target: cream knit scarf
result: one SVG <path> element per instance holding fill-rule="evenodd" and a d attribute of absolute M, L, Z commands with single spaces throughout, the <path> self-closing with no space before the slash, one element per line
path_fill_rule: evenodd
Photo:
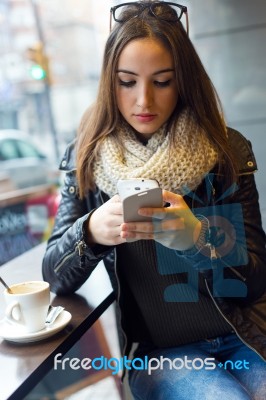
<path fill-rule="evenodd" d="M 156 179 L 162 188 L 169 191 L 180 194 L 184 194 L 189 190 L 193 190 L 200 184 L 204 177 L 214 166 L 217 161 L 217 152 L 206 136 L 187 111 L 183 111 L 180 115 L 176 126 L 175 137 L 175 145 L 170 148 L 169 133 L 165 133 L 164 126 L 155 132 L 145 145 L 138 140 L 134 131 L 129 125 L 125 125 L 116 131 L 118 136 L 122 137 L 123 149 L 120 149 L 112 136 L 108 136 L 101 145 L 98 157 L 94 165 L 94 178 L 97 186 L 111 197 L 117 193 L 116 183 L 120 179 L 137 178 Z"/>

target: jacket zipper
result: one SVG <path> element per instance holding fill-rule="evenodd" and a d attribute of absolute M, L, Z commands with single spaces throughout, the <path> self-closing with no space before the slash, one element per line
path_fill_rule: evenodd
<path fill-rule="evenodd" d="M 76 243 L 75 251 L 78 250 L 79 257 L 82 257 L 84 254 L 84 248 L 85 250 L 87 246 L 84 240 L 81 240 Z"/>
<path fill-rule="evenodd" d="M 240 335 L 237 331 L 237 330 L 234 326 L 227 318 L 223 313 L 216 302 L 210 291 L 207 280 L 205 279 L 204 278 L 207 290 L 216 308 L 221 315 L 230 326 L 231 326 L 238 337 L 245 345 L 253 351 L 260 357 L 265 361 L 266 361 L 262 355 L 254 348 L 245 341 Z"/>
<path fill-rule="evenodd" d="M 57 265 L 55 269 L 54 268 L 55 273 L 59 273 L 58 272 L 61 268 L 64 263 L 71 257 L 72 257 L 75 252 L 72 252 L 70 253 L 62 259 L 62 261 Z"/>
<path fill-rule="evenodd" d="M 79 256 L 80 257 L 84 254 L 84 250 L 87 246 L 83 239 L 81 240 L 76 243 L 75 250 L 63 258 L 61 262 L 57 265 L 55 269 L 54 268 L 55 273 L 58 273 L 61 268 L 66 261 L 75 254 L 76 250 L 78 250 Z"/>

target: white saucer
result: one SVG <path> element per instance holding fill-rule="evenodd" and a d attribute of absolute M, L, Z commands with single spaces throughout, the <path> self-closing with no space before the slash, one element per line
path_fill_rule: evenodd
<path fill-rule="evenodd" d="M 0 323 L 0 337 L 8 341 L 22 343 L 28 343 L 37 341 L 45 339 L 53 335 L 61 330 L 68 324 L 72 317 L 72 316 L 67 310 L 63 310 L 52 325 L 48 325 L 40 331 L 32 333 L 23 333 L 18 327 L 11 324 L 4 318 Z"/>

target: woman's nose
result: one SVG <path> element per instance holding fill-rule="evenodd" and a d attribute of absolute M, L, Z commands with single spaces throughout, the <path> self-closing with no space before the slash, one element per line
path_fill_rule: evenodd
<path fill-rule="evenodd" d="M 152 105 L 153 101 L 153 93 L 152 88 L 149 88 L 151 87 L 144 85 L 146 86 L 141 87 L 138 94 L 137 101 L 137 106 L 142 108 L 143 109 L 149 108 Z"/>

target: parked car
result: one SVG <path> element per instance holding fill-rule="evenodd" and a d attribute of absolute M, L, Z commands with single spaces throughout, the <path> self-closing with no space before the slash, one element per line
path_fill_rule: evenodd
<path fill-rule="evenodd" d="M 0 130 L 0 169 L 1 175 L 7 177 L 11 182 L 13 187 L 17 189 L 29 187 L 49 183 L 59 183 L 59 174 L 57 166 L 39 149 L 37 145 L 33 143 L 32 137 L 19 130 L 8 129 L 6 130 Z"/>

